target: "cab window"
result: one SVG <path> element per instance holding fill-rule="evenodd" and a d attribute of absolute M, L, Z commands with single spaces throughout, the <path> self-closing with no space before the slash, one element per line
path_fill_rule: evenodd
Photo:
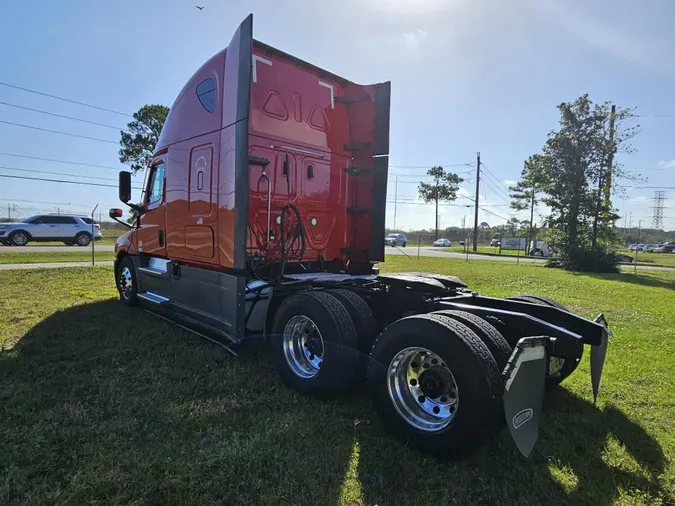
<path fill-rule="evenodd" d="M 163 195 L 165 172 L 165 162 L 161 162 L 153 167 L 148 187 L 148 204 L 156 203 L 162 200 Z"/>
<path fill-rule="evenodd" d="M 202 106 L 210 113 L 214 111 L 215 107 L 215 84 L 213 79 L 209 78 L 198 84 L 196 90 L 198 98 Z"/>

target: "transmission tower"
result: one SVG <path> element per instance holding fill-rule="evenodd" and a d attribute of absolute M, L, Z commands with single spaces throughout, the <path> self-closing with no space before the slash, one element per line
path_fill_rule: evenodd
<path fill-rule="evenodd" d="M 663 229 L 663 215 L 665 196 L 665 191 L 659 191 L 655 191 L 653 200 L 654 200 L 652 228 L 658 230 Z"/>

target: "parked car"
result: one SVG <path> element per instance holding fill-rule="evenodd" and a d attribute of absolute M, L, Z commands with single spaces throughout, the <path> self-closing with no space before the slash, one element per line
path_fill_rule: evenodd
<path fill-rule="evenodd" d="M 491 240 L 490 246 L 493 247 L 499 247 L 500 245 L 501 238 L 501 234 L 496 232 Z"/>
<path fill-rule="evenodd" d="M 399 246 L 406 247 L 407 243 L 407 237 L 403 234 L 390 234 L 385 237 L 385 245 L 392 246 Z"/>
<path fill-rule="evenodd" d="M 629 250 L 632 251 L 644 251 L 644 249 L 646 245 L 644 244 L 632 244 L 629 246 Z"/>
<path fill-rule="evenodd" d="M 664 253 L 675 253 L 675 241 L 670 241 L 663 244 Z"/>
<path fill-rule="evenodd" d="M 23 246 L 30 242 L 60 241 L 68 245 L 88 246 L 92 239 L 92 223 L 94 227 L 93 240 L 100 240 L 102 236 L 99 224 L 93 223 L 92 218 L 73 215 L 49 214 L 33 216 L 20 222 L 10 223 L 0 223 L 0 242 L 6 245 Z"/>
<path fill-rule="evenodd" d="M 644 246 L 643 251 L 646 252 L 656 252 L 654 251 L 662 246 L 663 245 L 659 244 L 648 244 Z"/>
<path fill-rule="evenodd" d="M 442 238 L 435 241 L 433 244 L 434 247 L 450 247 L 451 245 L 451 241 L 447 239 Z"/>

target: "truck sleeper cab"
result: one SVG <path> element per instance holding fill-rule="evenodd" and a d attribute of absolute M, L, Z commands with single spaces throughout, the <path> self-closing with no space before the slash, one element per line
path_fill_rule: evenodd
<path fill-rule="evenodd" d="M 252 15 L 238 28 L 228 47 L 210 58 L 185 85 L 170 110 L 150 165 L 141 205 L 130 204 L 130 173 L 120 172 L 120 199 L 137 212 L 133 227 L 116 241 L 115 279 L 122 300 L 129 305 L 139 304 L 233 350 L 247 342 L 266 342 L 284 383 L 303 393 L 324 396 L 367 378 L 375 404 L 392 433 L 423 450 L 455 458 L 467 453 L 503 427 L 505 412 L 515 442 L 528 455 L 536 438 L 542 394 L 575 370 L 585 343 L 594 346 L 593 388 L 596 395 L 609 332 L 603 318 L 593 322 L 572 314 L 552 302 L 534 295 L 506 300 L 477 296 L 455 277 L 417 273 L 380 276 L 376 264 L 384 260 L 386 191 L 389 145 L 390 83 L 361 86 L 252 39 Z M 121 217 L 122 210 L 111 210 L 111 218 Z"/>

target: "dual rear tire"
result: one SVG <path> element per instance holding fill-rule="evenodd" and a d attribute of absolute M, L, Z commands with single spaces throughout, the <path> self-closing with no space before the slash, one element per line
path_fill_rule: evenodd
<path fill-rule="evenodd" d="M 374 340 L 377 327 L 368 305 L 358 294 L 345 290 L 306 291 L 289 297 L 278 308 L 270 337 L 271 357 L 284 383 L 299 392 L 319 397 L 327 397 L 363 381 L 366 375 L 366 385 L 385 426 L 397 437 L 425 452 L 449 458 L 458 458 L 475 449 L 504 426 L 504 418 L 501 397 L 503 390 L 501 371 L 510 355 L 510 348 L 499 332 L 483 319 L 462 311 L 446 311 L 403 318 L 390 325 Z"/>

